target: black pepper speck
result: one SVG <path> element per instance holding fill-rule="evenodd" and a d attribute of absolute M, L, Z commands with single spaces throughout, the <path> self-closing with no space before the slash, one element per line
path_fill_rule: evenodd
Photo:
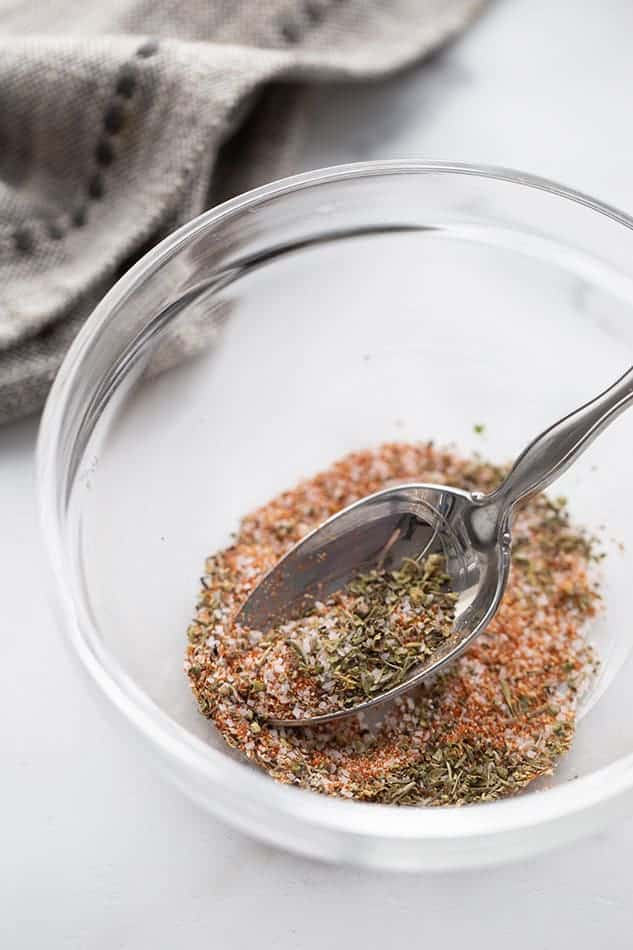
<path fill-rule="evenodd" d="M 285 21 L 280 28 L 281 35 L 286 42 L 290 44 L 295 44 L 299 42 L 300 38 L 300 32 L 298 27 L 293 21 Z"/>
<path fill-rule="evenodd" d="M 61 221 L 49 221 L 47 225 L 47 232 L 50 239 L 55 240 L 60 240 L 64 235 L 65 231 Z"/>
<path fill-rule="evenodd" d="M 324 16 L 324 10 L 321 4 L 315 0 L 310 0 L 312 1 L 305 4 L 305 12 L 311 22 L 316 24 L 322 21 Z"/>
<path fill-rule="evenodd" d="M 141 58 L 148 58 L 154 55 L 158 52 L 158 43 L 154 41 L 148 41 L 140 46 L 136 51 L 136 55 Z"/>
<path fill-rule="evenodd" d="M 137 76 L 134 66 L 130 63 L 126 63 L 121 68 L 116 85 L 116 93 L 122 97 L 128 99 L 132 98 L 136 89 L 137 83 Z"/>
<path fill-rule="evenodd" d="M 85 225 L 87 218 L 86 210 L 85 206 L 78 206 L 74 211 L 72 215 L 72 222 L 75 227 L 82 227 Z"/>
<path fill-rule="evenodd" d="M 124 110 L 122 104 L 119 102 L 113 102 L 108 108 L 104 116 L 104 127 L 108 133 L 115 134 L 121 130 L 124 122 Z"/>
<path fill-rule="evenodd" d="M 33 251 L 34 243 L 33 232 L 26 226 L 17 228 L 13 235 L 14 242 L 16 249 L 23 253 L 29 253 Z"/>
<path fill-rule="evenodd" d="M 102 176 L 100 173 L 96 173 L 90 180 L 88 184 L 88 192 L 90 197 L 97 200 L 103 197 L 105 190 L 105 184 Z"/>
<path fill-rule="evenodd" d="M 102 139 L 97 145 L 95 152 L 95 158 L 98 164 L 104 167 L 110 166 L 114 158 L 114 151 L 112 145 L 107 139 Z"/>

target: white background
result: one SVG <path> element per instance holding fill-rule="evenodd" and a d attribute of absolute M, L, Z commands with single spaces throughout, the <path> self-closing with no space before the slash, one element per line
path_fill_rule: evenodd
<path fill-rule="evenodd" d="M 460 874 L 404 876 L 380 875 L 317 864 L 256 844 L 202 814 L 145 768 L 103 720 L 80 684 L 51 621 L 43 581 L 43 559 L 33 494 L 33 454 L 37 421 L 28 420 L 0 431 L 0 737 L 3 765 L 0 774 L 0 944 L 6 950 L 76 948 L 154 950 L 189 946 L 298 948 L 365 947 L 410 942 L 429 946 L 553 950 L 562 946 L 630 948 L 633 923 L 630 868 L 633 851 L 633 820 L 558 853 L 512 867 Z M 630 106 L 633 83 L 633 3 L 623 0 L 498 0 L 461 40 L 428 63 L 388 82 L 367 87 L 323 88 L 310 94 L 306 124 L 307 142 L 298 166 L 305 168 L 351 160 L 416 156 L 505 164 L 553 177 L 633 212 L 633 129 Z"/>

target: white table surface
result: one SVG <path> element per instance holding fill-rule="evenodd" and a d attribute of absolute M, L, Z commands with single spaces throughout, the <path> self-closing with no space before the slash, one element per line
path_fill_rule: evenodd
<path fill-rule="evenodd" d="M 33 454 L 37 423 L 33 418 L 0 431 L 0 737 L 2 752 L 0 842 L 0 945 L 7 950 L 81 948 L 100 950 L 165 950 L 177 947 L 361 948 L 410 941 L 449 948 L 510 946 L 515 950 L 552 950 L 561 946 L 630 948 L 633 920 L 629 869 L 633 852 L 633 820 L 559 852 L 523 864 L 477 873 L 413 876 L 375 874 L 317 864 L 259 845 L 204 815 L 140 763 L 108 725 L 81 686 L 54 627 L 42 582 L 42 553 L 33 493 Z M 426 65 L 372 88 L 328 88 L 312 92 L 306 122 L 309 133 L 300 168 L 371 158 L 422 156 L 511 165 L 556 178 L 633 212 L 633 130 L 629 107 L 633 76 L 633 5 L 627 0 L 498 0 L 465 37 Z"/>

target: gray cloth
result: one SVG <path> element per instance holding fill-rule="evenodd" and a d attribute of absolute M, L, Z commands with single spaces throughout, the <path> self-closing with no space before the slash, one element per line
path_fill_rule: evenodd
<path fill-rule="evenodd" d="M 172 229 L 232 193 L 292 172 L 302 85 L 315 79 L 374 77 L 405 66 L 449 39 L 482 6 L 481 0 L 0 0 L 0 422 L 31 412 L 41 404 L 70 342 L 97 300 L 131 262 Z M 218 161 L 219 150 L 249 115 L 248 138 L 240 134 L 228 160 Z"/>

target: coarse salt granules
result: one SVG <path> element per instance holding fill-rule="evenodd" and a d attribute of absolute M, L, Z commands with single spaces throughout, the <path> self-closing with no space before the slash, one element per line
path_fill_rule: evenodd
<path fill-rule="evenodd" d="M 492 800 L 516 793 L 534 779 L 549 772 L 572 742 L 578 701 L 598 661 L 583 637 L 584 627 L 599 605 L 599 593 L 590 567 L 596 558 L 591 540 L 569 522 L 564 502 L 540 496 L 527 503 L 515 519 L 511 578 L 502 604 L 491 626 L 445 672 L 368 718 L 358 715 L 317 727 L 286 730 L 269 726 L 262 714 L 264 693 L 301 716 L 301 697 L 293 695 L 297 680 L 288 676 L 289 653 L 277 656 L 259 633 L 235 626 L 233 618 L 258 580 L 296 541 L 335 512 L 366 495 L 399 482 L 434 482 L 487 492 L 498 484 L 505 471 L 478 459 L 466 459 L 431 444 L 390 443 L 376 449 L 353 453 L 244 518 L 235 545 L 208 558 L 196 618 L 189 628 L 186 669 L 201 712 L 213 721 L 227 742 L 280 781 L 347 798 L 403 804 L 460 804 Z"/>

